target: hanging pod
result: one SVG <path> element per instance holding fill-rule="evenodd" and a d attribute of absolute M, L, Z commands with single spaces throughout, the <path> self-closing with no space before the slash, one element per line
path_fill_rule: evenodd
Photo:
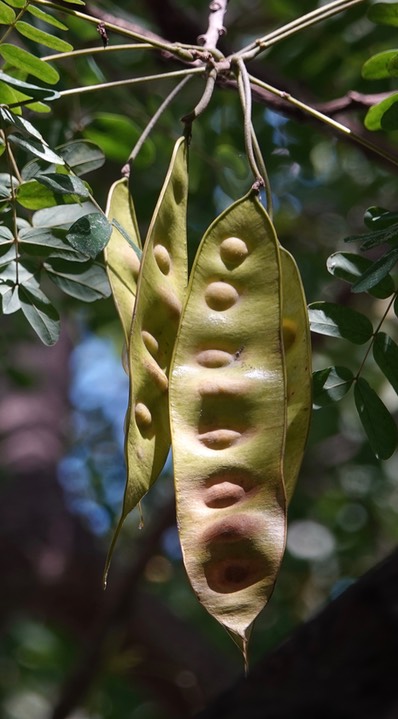
<path fill-rule="evenodd" d="M 125 452 L 127 468 L 127 477 L 121 518 L 115 532 L 108 555 L 105 572 L 105 584 L 112 552 L 121 527 L 128 513 L 136 507 L 158 476 L 166 460 L 170 445 L 170 435 L 168 401 L 168 379 L 170 363 L 187 285 L 187 253 L 186 220 L 188 186 L 187 143 L 186 138 L 180 138 L 176 143 L 165 181 L 154 212 L 143 251 L 130 337 L 128 365 L 130 383 L 128 408 L 126 418 Z"/>
<path fill-rule="evenodd" d="M 124 178 L 115 182 L 109 190 L 106 209 L 106 217 L 114 224 L 109 242 L 104 251 L 107 272 L 112 291 L 113 298 L 120 318 L 125 338 L 126 346 L 128 346 L 135 301 L 138 276 L 140 267 L 141 241 L 134 207 L 128 184 L 128 180 Z"/>
<path fill-rule="evenodd" d="M 283 462 L 287 421 L 286 375 L 282 333 L 283 312 L 280 249 L 274 228 L 253 190 L 217 218 L 204 235 L 194 263 L 173 356 L 169 395 L 178 524 L 185 565 L 191 584 L 201 603 L 231 634 L 246 655 L 251 625 L 271 595 L 285 548 L 286 507 L 283 477 Z"/>

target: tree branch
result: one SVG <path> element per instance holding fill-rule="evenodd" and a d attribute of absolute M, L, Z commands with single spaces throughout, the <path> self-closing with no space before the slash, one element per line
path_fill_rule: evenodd
<path fill-rule="evenodd" d="M 319 615 L 296 630 L 286 642 L 259 662 L 245 681 L 241 681 L 200 715 L 200 719 L 258 719 L 290 719 L 294 717 L 305 717 L 313 719 L 391 719 L 398 716 L 398 693 L 396 683 L 396 660 L 398 652 L 398 551 L 370 571 L 326 607 Z"/>
<path fill-rule="evenodd" d="M 210 12 L 209 15 L 208 30 L 197 38 L 197 43 L 208 49 L 216 48 L 219 38 L 225 34 L 226 30 L 224 26 L 224 18 L 229 0 L 211 0 L 209 7 Z"/>

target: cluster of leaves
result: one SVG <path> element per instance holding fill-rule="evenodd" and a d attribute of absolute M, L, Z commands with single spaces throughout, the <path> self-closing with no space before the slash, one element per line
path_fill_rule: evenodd
<path fill-rule="evenodd" d="M 38 7 L 30 0 L 0 0 L 0 25 L 8 26 L 1 40 L 0 47 L 0 55 L 6 63 L 0 76 L 0 102 L 9 106 L 15 106 L 15 111 L 20 113 L 20 102 L 37 112 L 49 112 L 49 106 L 40 101 L 58 98 L 58 93 L 44 88 L 35 87 L 24 82 L 27 76 L 31 75 L 43 82 L 50 85 L 56 84 L 60 77 L 58 71 L 50 64 L 31 52 L 20 46 L 21 42 L 17 43 L 5 42 L 11 32 L 15 31 L 19 35 L 19 39 L 35 43 L 59 52 L 67 52 L 73 49 L 72 45 L 68 42 L 54 34 L 57 31 L 67 31 L 67 26 L 57 18 Z M 44 31 L 36 25 L 37 23 L 50 25 L 51 32 Z M 76 4 L 85 4 L 80 0 L 66 0 L 66 2 Z M 32 102 L 28 100 L 37 100 Z"/>
<path fill-rule="evenodd" d="M 394 453 L 398 442 L 398 430 L 394 419 L 376 392 L 361 374 L 370 350 L 375 362 L 394 390 L 398 395 L 398 346 L 391 336 L 380 330 L 391 307 L 398 318 L 398 293 L 390 273 L 398 262 L 398 213 L 378 207 L 370 207 L 365 213 L 364 222 L 369 231 L 365 234 L 346 238 L 346 242 L 360 242 L 361 251 L 376 250 L 378 256 L 375 260 L 362 255 L 346 252 L 338 252 L 331 255 L 327 263 L 328 271 L 334 276 L 351 284 L 351 293 L 367 293 L 376 298 L 389 301 L 383 316 L 375 331 L 368 317 L 353 309 L 328 302 L 313 303 L 309 310 L 312 331 L 330 336 L 343 338 L 357 345 L 370 343 L 359 369 L 355 374 L 347 366 L 331 366 L 314 373 L 314 404 L 316 408 L 340 400 L 353 387 L 356 408 L 372 449 L 378 458 L 387 459 Z M 369 109 L 365 119 L 365 126 L 370 130 L 398 130 L 398 93 L 394 93 Z M 398 48 L 378 53 L 367 60 L 362 69 L 363 79 L 377 80 L 398 77 Z M 368 19 L 378 24 L 398 27 L 398 3 L 376 3 L 369 8 Z"/>
<path fill-rule="evenodd" d="M 43 342 L 51 346 L 57 341 L 60 329 L 59 315 L 53 303 L 51 286 L 55 285 L 65 293 L 82 301 L 89 302 L 109 296 L 110 290 L 104 267 L 94 260 L 110 238 L 111 227 L 103 213 L 93 200 L 90 187 L 80 176 L 99 168 L 105 160 L 102 153 L 92 142 L 76 141 L 52 150 L 36 127 L 22 116 L 21 105 L 40 112 L 49 111 L 47 103 L 58 98 L 60 94 L 52 89 L 25 80 L 31 74 L 44 83 L 53 84 L 59 80 L 59 73 L 44 60 L 16 45 L 4 42 L 4 35 L 0 47 L 0 54 L 6 63 L 0 75 L 0 153 L 6 159 L 7 171 L 0 174 L 0 293 L 3 314 L 10 314 L 20 310 Z M 22 20 L 22 16 L 26 11 L 34 18 L 59 30 L 67 30 L 65 25 L 27 0 L 10 0 L 0 3 L 0 24 L 9 26 L 5 34 L 12 30 L 34 42 L 62 52 L 73 49 L 69 43 Z M 28 160 L 20 170 L 16 161 L 17 156 Z M 83 4 L 81 0 L 66 0 L 75 4 Z"/>
<path fill-rule="evenodd" d="M 59 335 L 59 317 L 51 299 L 51 284 L 48 288 L 45 280 L 49 279 L 66 294 L 84 301 L 92 301 L 108 296 L 110 292 L 104 267 L 94 259 L 108 241 L 111 231 L 108 221 L 92 202 L 90 188 L 80 176 L 101 166 L 104 158 L 96 146 L 84 141 L 72 142 L 53 151 L 30 122 L 14 114 L 5 106 L 0 111 L 1 130 L 4 143 L 3 147 L 10 169 L 13 165 L 15 148 L 23 149 L 32 159 L 19 171 L 0 174 L 1 219 L 0 232 L 0 291 L 3 314 L 9 314 L 21 310 L 42 341 L 48 345 L 55 344 Z"/>
<path fill-rule="evenodd" d="M 365 126 L 370 130 L 381 130 L 392 131 L 398 129 L 398 93 L 394 92 L 382 101 L 371 107 L 366 116 L 365 121 Z M 396 78 L 398 75 L 398 49 L 390 49 L 382 52 L 378 53 L 367 60 L 364 65 L 362 71 L 362 76 L 366 79 L 373 80 L 377 80 L 389 78 Z M 377 3 L 369 8 L 368 15 L 369 19 L 375 23 L 394 27 L 398 27 L 398 3 Z"/>
<path fill-rule="evenodd" d="M 334 337 L 344 338 L 357 345 L 370 343 L 361 366 L 355 375 L 350 368 L 343 366 L 332 366 L 314 373 L 314 401 L 316 408 L 340 400 L 353 386 L 355 403 L 360 419 L 368 437 L 372 449 L 379 459 L 387 459 L 393 454 L 398 442 L 398 433 L 394 419 L 378 395 L 361 374 L 365 361 L 371 348 L 376 364 L 398 395 L 398 346 L 390 336 L 380 329 L 391 307 L 398 318 L 398 294 L 390 272 L 398 261 L 398 214 L 378 207 L 370 207 L 365 214 L 364 221 L 370 232 L 363 235 L 347 237 L 346 242 L 361 241 L 361 250 L 366 251 L 379 247 L 387 246 L 376 260 L 350 252 L 337 252 L 328 257 L 327 268 L 332 275 L 351 284 L 351 292 L 356 293 L 366 292 L 376 298 L 389 301 L 383 316 L 375 331 L 368 317 L 356 310 L 328 302 L 312 303 L 309 310 L 312 331 Z"/>

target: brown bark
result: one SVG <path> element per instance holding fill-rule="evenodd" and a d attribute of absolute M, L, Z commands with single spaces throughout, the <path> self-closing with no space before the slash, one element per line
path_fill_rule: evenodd
<path fill-rule="evenodd" d="M 398 650 L 398 551 L 368 573 L 324 609 L 320 614 L 300 628 L 279 648 L 264 658 L 251 672 L 247 680 L 242 680 L 231 690 L 222 696 L 205 711 L 199 715 L 200 719 L 281 719 L 384 719 L 395 719 L 398 715 L 398 688 L 396 679 Z"/>

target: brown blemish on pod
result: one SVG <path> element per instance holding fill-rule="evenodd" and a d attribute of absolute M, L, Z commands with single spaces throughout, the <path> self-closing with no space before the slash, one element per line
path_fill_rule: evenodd
<path fill-rule="evenodd" d="M 291 348 L 294 343 L 296 339 L 297 333 L 297 324 L 292 320 L 285 318 L 284 317 L 282 326 L 284 350 L 286 352 Z"/>
<path fill-rule="evenodd" d="M 217 368 L 224 367 L 228 365 L 233 361 L 234 357 L 231 353 L 222 350 L 216 349 L 206 349 L 208 350 L 203 350 L 196 355 L 196 360 L 201 366 L 209 368 Z"/>
<path fill-rule="evenodd" d="M 134 412 L 135 414 L 135 419 L 138 427 L 142 430 L 144 430 L 151 426 L 152 420 L 152 416 L 150 411 L 148 407 L 142 402 L 138 402 L 135 406 Z"/>
<path fill-rule="evenodd" d="M 159 346 L 158 342 L 154 336 L 149 332 L 145 330 L 142 330 L 141 335 L 144 344 L 150 354 L 155 358 L 159 350 Z"/>
<path fill-rule="evenodd" d="M 241 471 L 233 471 L 214 475 L 206 479 L 205 487 L 202 493 L 203 500 L 207 507 L 216 509 L 220 509 L 234 505 L 250 497 L 253 493 L 257 491 L 257 484 L 251 474 L 242 469 Z"/>
<path fill-rule="evenodd" d="M 204 292 L 206 304 L 212 309 L 218 311 L 225 311 L 234 305 L 239 299 L 239 294 L 235 287 L 229 283 L 221 281 L 214 281 L 209 284 Z"/>
<path fill-rule="evenodd" d="M 246 588 L 265 578 L 269 569 L 269 563 L 266 557 L 256 547 L 254 538 L 259 530 L 258 520 L 245 514 L 241 514 L 234 517 L 226 518 L 216 524 L 203 538 L 206 547 L 207 559 L 204 565 L 204 572 L 209 588 L 218 593 L 232 593 Z"/>
<path fill-rule="evenodd" d="M 224 264 L 238 266 L 245 260 L 249 253 L 249 250 L 246 243 L 242 239 L 235 237 L 231 237 L 224 239 L 220 246 L 220 254 Z"/>
<path fill-rule="evenodd" d="M 161 272 L 166 275 L 170 272 L 171 266 L 171 260 L 170 255 L 167 249 L 162 244 L 157 244 L 153 249 L 155 260 Z"/>
<path fill-rule="evenodd" d="M 241 432 L 230 429 L 218 429 L 209 431 L 199 435 L 198 438 L 204 445 L 210 449 L 221 450 L 231 446 L 239 440 L 241 436 Z"/>
<path fill-rule="evenodd" d="M 235 557 L 228 558 L 217 560 L 210 560 L 204 567 L 204 571 L 207 583 L 210 589 L 217 593 L 228 594 L 240 591 L 249 587 L 262 580 L 268 569 L 268 565 L 263 556 L 259 555 L 253 558 Z"/>

